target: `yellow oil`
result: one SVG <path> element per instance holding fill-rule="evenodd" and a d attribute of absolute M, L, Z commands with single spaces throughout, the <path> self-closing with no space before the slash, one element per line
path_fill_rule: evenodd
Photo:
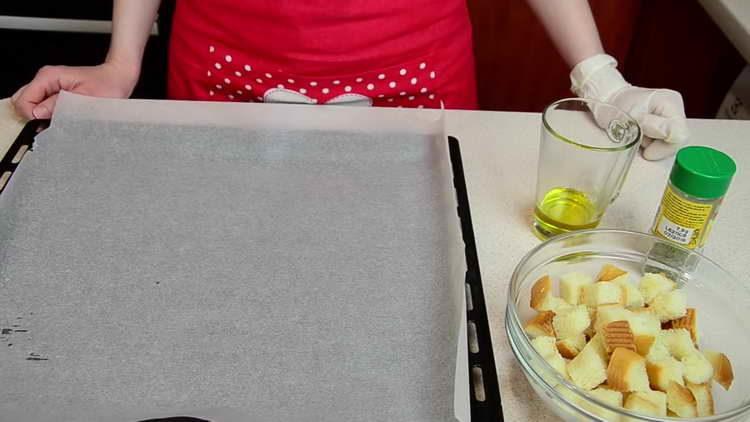
<path fill-rule="evenodd" d="M 544 197 L 537 205 L 534 215 L 534 231 L 537 236 L 544 239 L 570 231 L 595 228 L 599 223 L 602 214 L 586 194 L 578 190 L 567 188 L 554 188 L 546 193 Z"/>

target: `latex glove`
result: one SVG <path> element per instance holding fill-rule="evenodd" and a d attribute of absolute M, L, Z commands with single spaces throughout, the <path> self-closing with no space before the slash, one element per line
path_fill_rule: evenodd
<path fill-rule="evenodd" d="M 636 119 L 642 128 L 644 138 L 641 144 L 644 158 L 648 160 L 660 160 L 671 156 L 687 141 L 689 136 L 682 97 L 678 92 L 666 89 L 652 89 L 635 87 L 626 82 L 616 67 L 618 62 L 612 57 L 607 55 L 597 55 L 587 59 L 576 65 L 570 75 L 572 85 L 571 90 L 580 97 L 597 100 L 615 105 Z"/>

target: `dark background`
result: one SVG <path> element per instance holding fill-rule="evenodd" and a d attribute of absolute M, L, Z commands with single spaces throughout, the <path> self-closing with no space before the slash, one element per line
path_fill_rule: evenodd
<path fill-rule="evenodd" d="M 631 83 L 642 86 L 671 88 L 680 91 L 684 96 L 688 117 L 713 118 L 724 96 L 745 63 L 742 58 L 696 0 L 590 0 L 605 48 L 608 53 L 616 57 L 625 76 Z M 541 111 L 545 105 L 557 99 L 570 96 L 568 70 L 524 0 L 468 0 L 474 31 L 479 99 L 481 108 L 489 110 L 520 111 Z M 99 63 L 106 54 L 110 37 L 106 34 L 79 34 L 30 31 L 0 30 L 0 50 L 4 59 L 0 70 L 0 98 L 9 96 L 20 86 L 31 79 L 39 67 L 48 64 L 82 65 Z M 97 19 L 111 19 L 111 1 L 96 0 L 72 2 L 3 1 L 0 5 L 0 15 Z M 133 96 L 144 98 L 163 98 L 165 86 L 166 52 L 169 15 L 174 2 L 165 0 L 160 20 L 161 36 L 151 37 L 146 53 L 142 78 Z"/>

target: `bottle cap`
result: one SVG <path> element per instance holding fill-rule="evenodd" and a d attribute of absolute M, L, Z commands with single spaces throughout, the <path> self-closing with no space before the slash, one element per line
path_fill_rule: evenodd
<path fill-rule="evenodd" d="M 736 170 L 736 164 L 727 154 L 709 147 L 701 146 L 690 146 L 681 149 L 677 154 L 670 176 L 670 180 L 673 185 L 687 194 L 698 198 L 711 199 L 722 197 L 727 191 Z"/>

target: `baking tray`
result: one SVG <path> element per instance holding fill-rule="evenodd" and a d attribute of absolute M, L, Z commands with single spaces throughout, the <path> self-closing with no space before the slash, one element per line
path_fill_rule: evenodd
<path fill-rule="evenodd" d="M 474 234 L 459 141 L 456 137 L 448 137 L 449 149 L 458 206 L 457 211 L 461 222 L 467 265 L 467 272 L 465 277 L 466 287 L 468 355 L 470 382 L 470 393 L 471 419 L 475 422 L 503 421 L 502 407 L 488 319 Z M 22 159 L 25 153 L 33 148 L 34 136 L 49 125 L 49 120 L 33 120 L 26 125 L 0 162 L 0 194 L 2 193 Z M 197 422 L 206 420 L 192 417 L 177 416 L 169 418 L 149 419 L 140 422 Z"/>

